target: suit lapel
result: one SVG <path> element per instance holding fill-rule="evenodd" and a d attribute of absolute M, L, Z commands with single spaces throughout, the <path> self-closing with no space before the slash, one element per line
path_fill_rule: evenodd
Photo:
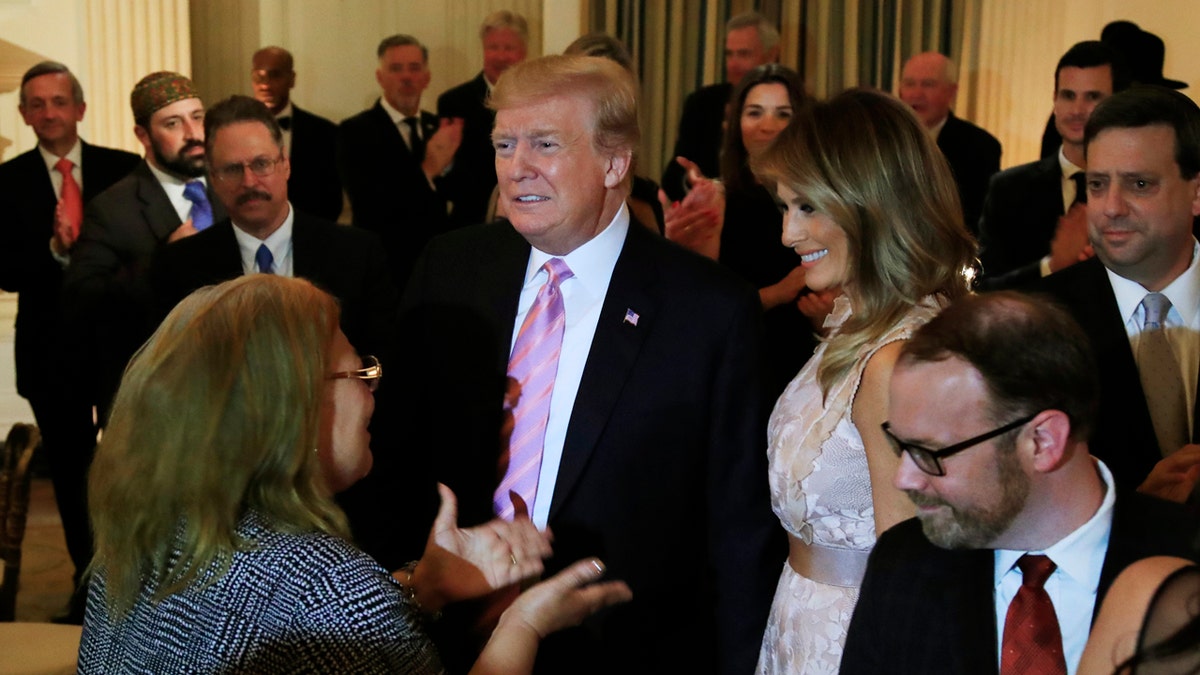
<path fill-rule="evenodd" d="M 317 238 L 316 224 L 310 222 L 298 212 L 294 212 L 292 228 L 292 255 L 293 277 L 311 280 L 324 278 L 316 269 L 322 256 L 316 252 L 320 245 Z"/>
<path fill-rule="evenodd" d="M 496 254 L 480 267 L 476 289 L 492 316 L 497 317 L 497 329 L 500 333 L 497 342 L 497 363 L 507 364 L 511 348 L 511 338 L 514 328 L 520 295 L 529 258 L 530 245 L 506 222 L 496 224 L 501 233 L 496 249 Z"/>
<path fill-rule="evenodd" d="M 657 300 L 651 292 L 657 276 L 656 262 L 651 253 L 651 234 L 632 224 L 612 275 L 588 355 L 568 427 L 549 516 L 552 520 L 561 508 L 584 470 L 634 367 L 644 341 L 653 329 Z M 638 315 L 636 326 L 625 320 L 629 310 Z"/>
<path fill-rule="evenodd" d="M 142 217 L 158 241 L 165 241 L 169 236 L 182 222 L 179 217 L 164 189 L 145 162 L 136 169 L 137 187 L 137 195 L 140 202 Z"/>

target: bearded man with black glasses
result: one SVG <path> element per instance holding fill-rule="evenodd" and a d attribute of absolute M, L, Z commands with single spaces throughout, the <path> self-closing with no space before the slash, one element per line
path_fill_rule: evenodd
<path fill-rule="evenodd" d="M 847 639 L 841 673 L 1075 673 L 1096 609 L 1116 574 L 1133 561 L 1153 555 L 1188 556 L 1197 526 L 1180 506 L 1116 488 L 1108 468 L 1088 453 L 1088 436 L 1094 422 L 1098 391 L 1096 365 L 1083 332 L 1065 311 L 1037 299 L 1012 292 L 962 298 L 917 332 L 904 346 L 890 384 L 889 420 L 883 426 L 901 460 L 894 482 L 917 506 L 917 517 L 884 532 L 872 553 Z"/>

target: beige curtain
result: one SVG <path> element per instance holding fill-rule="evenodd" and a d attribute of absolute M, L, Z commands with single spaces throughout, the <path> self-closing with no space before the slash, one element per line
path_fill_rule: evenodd
<path fill-rule="evenodd" d="M 82 69 L 89 86 L 87 117 L 90 125 L 89 141 L 97 144 L 143 151 L 132 130 L 134 125 L 129 104 L 129 94 L 139 79 L 154 71 L 169 70 L 191 74 L 191 47 L 189 29 L 188 0 L 89 0 L 81 5 L 85 13 L 88 58 Z"/>

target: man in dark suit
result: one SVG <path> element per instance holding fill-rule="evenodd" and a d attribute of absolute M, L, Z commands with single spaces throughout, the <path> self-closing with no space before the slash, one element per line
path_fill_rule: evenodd
<path fill-rule="evenodd" d="M 1200 109 L 1186 97 L 1163 87 L 1137 87 L 1103 102 L 1088 121 L 1086 137 L 1089 190 L 1087 209 L 1089 237 L 1097 257 L 1044 279 L 1040 287 L 1060 300 L 1084 327 L 1102 364 L 1100 379 L 1100 419 L 1092 445 L 1095 454 L 1109 464 L 1119 484 L 1182 502 L 1189 497 L 1200 471 L 1200 437 L 1197 433 L 1200 325 L 1200 249 L 1193 232 L 1195 215 L 1200 214 Z M 1150 315 L 1152 296 L 1164 296 L 1170 302 L 1157 330 Z M 1164 337 L 1171 359 L 1164 368 L 1150 348 Z"/>
<path fill-rule="evenodd" d="M 338 225 L 292 208 L 288 197 L 289 160 L 283 153 L 282 132 L 273 115 L 258 100 L 238 95 L 214 105 L 206 114 L 205 131 L 214 193 L 231 215 L 203 232 L 164 247 L 153 262 L 152 277 L 159 317 L 164 316 L 178 301 L 197 288 L 256 272 L 306 278 L 339 299 L 341 328 L 358 353 L 376 355 L 386 364 L 398 299 L 378 239 L 370 232 Z M 399 569 L 410 557 L 398 560 L 394 511 L 381 507 L 390 496 L 384 485 L 400 470 L 391 465 L 392 457 L 376 452 L 377 467 L 368 478 L 339 496 L 360 547 L 391 569 Z M 413 528 L 426 530 L 430 521 L 422 521 Z"/>
<path fill-rule="evenodd" d="M 14 351 L 17 391 L 29 401 L 42 435 L 42 447 L 48 461 L 76 585 L 93 555 L 85 496 L 86 476 L 97 434 L 86 370 L 86 353 L 72 336 L 79 327 L 68 323 L 59 305 L 64 263 L 70 255 L 82 221 L 82 206 L 133 169 L 139 158 L 132 153 L 91 145 L 79 139 L 77 127 L 87 109 L 80 83 L 64 64 L 46 61 L 31 67 L 22 77 L 18 110 L 38 138 L 38 146 L 0 165 L 0 207 L 6 218 L 0 233 L 0 288 L 19 293 Z"/>
<path fill-rule="evenodd" d="M 982 264 L 987 288 L 1011 287 L 1030 282 L 1071 265 L 1088 256 L 1085 207 L 1086 193 L 1081 188 L 1085 166 L 1083 139 L 1084 126 L 1092 111 L 1101 100 L 1128 86 L 1128 78 L 1123 67 L 1109 47 L 1097 41 L 1077 43 L 1062 56 L 1056 67 L 1054 96 L 1055 122 L 1064 140 L 1060 152 L 1055 156 L 1008 169 L 995 175 L 990 183 L 979 224 Z"/>
<path fill-rule="evenodd" d="M 271 46 L 260 49 L 253 55 L 251 75 L 254 97 L 268 107 L 283 129 L 284 149 L 292 168 L 288 184 L 292 203 L 300 210 L 331 221 L 337 221 L 343 206 L 343 195 L 336 164 L 336 127 L 331 121 L 301 109 L 290 100 L 290 90 L 296 85 L 292 54 L 283 48 Z"/>
<path fill-rule="evenodd" d="M 701 174 L 710 177 L 720 177 L 719 159 L 728 104 L 734 88 L 746 73 L 758 66 L 779 61 L 779 32 L 764 16 L 754 12 L 747 12 L 731 18 L 726 25 L 725 58 L 726 82 L 703 87 L 691 93 L 685 101 L 676 139 L 673 157 L 683 157 L 696 164 Z M 670 161 L 664 171 L 661 187 L 672 200 L 681 200 L 687 192 L 686 169 L 675 161 Z"/>
<path fill-rule="evenodd" d="M 444 119 L 463 120 L 462 142 L 446 177 L 446 189 L 453 206 L 450 222 L 456 227 L 484 222 L 493 191 L 497 183 L 494 163 L 495 155 L 490 136 L 495 115 L 486 105 L 488 94 L 503 72 L 511 66 L 524 60 L 527 52 L 528 29 L 525 17 L 508 10 L 497 10 L 486 17 L 480 29 L 483 52 L 483 69 L 476 77 L 445 92 L 437 100 L 437 115 Z"/>
<path fill-rule="evenodd" d="M 1081 329 L 1062 308 L 1011 291 L 967 297 L 956 302 L 906 341 L 891 378 L 886 432 L 902 457 L 893 482 L 917 505 L 917 516 L 882 534 L 871 555 L 846 642 L 841 672 L 848 675 L 871 673 L 1071 673 L 1079 661 L 1096 608 L 1116 575 L 1130 562 L 1153 555 L 1190 556 L 1197 525 L 1180 506 L 1119 488 L 1105 464 L 1089 455 L 1087 440 L 1096 416 L 1096 364 Z"/>
<path fill-rule="evenodd" d="M 991 134 L 969 122 L 956 117 L 951 110 L 957 93 L 957 67 L 948 57 L 935 52 L 927 52 L 912 56 L 904 65 L 898 96 L 912 108 L 924 126 L 936 139 L 938 145 L 952 169 L 962 205 L 965 225 L 972 233 L 976 230 L 989 180 L 1000 169 L 1001 145 Z"/>
<path fill-rule="evenodd" d="M 150 261 L 156 250 L 167 242 L 191 235 L 225 216 L 224 208 L 213 200 L 206 183 L 203 127 L 204 107 L 192 82 L 181 74 L 164 71 L 149 74 L 136 84 L 131 96 L 137 138 L 145 148 L 145 159 L 130 174 L 93 199 L 85 211 L 84 224 L 64 276 L 64 301 L 81 322 L 91 327 L 91 343 L 102 423 L 127 361 L 151 333 L 150 315 L 151 295 L 147 280 Z"/>
<path fill-rule="evenodd" d="M 440 124 L 435 116 L 420 109 L 420 98 L 430 79 L 427 50 L 415 37 L 399 34 L 383 39 L 376 51 L 380 62 L 375 76 L 384 93 L 373 107 L 343 121 L 339 128 L 338 167 L 350 201 L 354 225 L 378 234 L 387 252 L 396 285 L 401 286 L 406 282 L 418 254 L 431 237 L 447 229 L 446 182 L 449 178 L 443 175 L 462 139 L 463 125 L 462 120 L 443 120 Z"/>
<path fill-rule="evenodd" d="M 778 568 L 784 556 L 768 500 L 758 368 L 761 339 L 756 294 L 714 265 L 630 223 L 626 206 L 633 150 L 638 142 L 635 86 L 631 74 L 607 59 L 549 56 L 512 67 L 493 92 L 500 197 L 511 220 L 455 231 L 430 242 L 406 292 L 402 353 L 420 354 L 407 373 L 416 385 L 402 407 L 411 439 L 432 452 L 433 473 L 456 490 L 464 523 L 527 510 L 536 525 L 553 530 L 555 551 L 548 572 L 584 555 L 599 555 L 614 577 L 629 582 L 635 601 L 544 642 L 539 653 L 539 672 L 749 672 L 755 665 Z M 520 388 L 511 440 L 500 453 L 495 433 L 506 371 Z M 525 344 L 539 336 L 562 349 L 547 362 L 552 383 L 525 373 Z M 565 317 L 562 330 L 533 328 L 557 301 Z M 694 556 L 688 564 L 676 564 L 683 550 Z M 431 503 L 404 512 L 429 511 Z"/>

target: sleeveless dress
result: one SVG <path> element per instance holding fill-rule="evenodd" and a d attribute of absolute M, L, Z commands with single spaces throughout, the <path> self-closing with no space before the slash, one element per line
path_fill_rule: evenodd
<path fill-rule="evenodd" d="M 1138 653 L 1147 659 L 1132 666 L 1129 671 L 1131 675 L 1180 675 L 1200 672 L 1200 649 L 1195 642 L 1200 630 L 1200 567 L 1193 565 L 1178 569 L 1165 579 L 1157 590 L 1147 611 L 1138 641 Z"/>
<path fill-rule="evenodd" d="M 774 511 L 789 535 L 808 544 L 859 551 L 866 556 L 876 540 L 870 479 L 864 445 L 851 420 L 851 407 L 867 362 L 878 349 L 891 342 L 907 339 L 915 330 L 935 316 L 942 308 L 940 301 L 928 295 L 882 337 L 861 347 L 855 365 L 844 379 L 834 384 L 824 401 L 816 372 L 828 346 L 824 342 L 786 389 L 773 409 L 768 428 L 769 480 Z M 758 662 L 759 674 L 805 673 L 814 674 L 837 673 L 849 622 L 858 596 L 858 588 L 830 585 L 799 576 L 786 561 L 775 594 Z M 825 325 L 834 335 L 851 314 L 850 301 L 844 296 L 837 299 Z"/>

